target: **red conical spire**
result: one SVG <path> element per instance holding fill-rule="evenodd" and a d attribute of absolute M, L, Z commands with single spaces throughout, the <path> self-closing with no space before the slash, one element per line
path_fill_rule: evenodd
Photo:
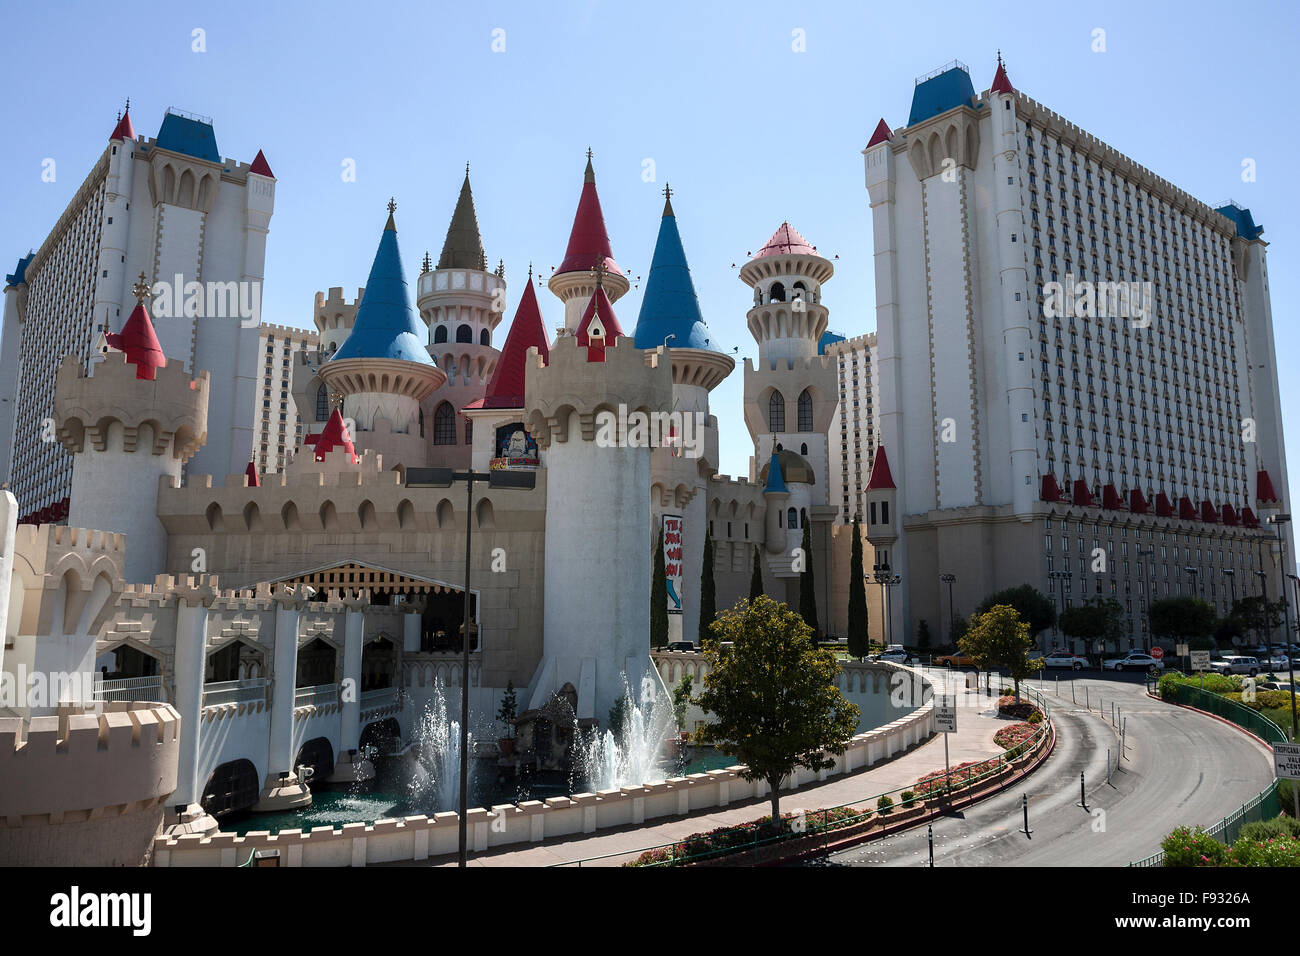
<path fill-rule="evenodd" d="M 556 274 L 594 269 L 599 261 L 606 271 L 623 275 L 614 259 L 600 202 L 596 189 L 594 171 L 591 161 L 591 151 L 589 150 L 584 183 L 564 259 Z"/>
<path fill-rule="evenodd" d="M 259 149 L 250 167 L 250 172 L 265 176 L 269 178 L 275 178 L 264 156 L 263 151 Z"/>
<path fill-rule="evenodd" d="M 536 347 L 544 362 L 549 358 L 549 343 L 533 287 L 531 267 L 528 279 L 499 360 L 481 403 L 475 403 L 476 407 L 499 408 L 520 408 L 524 405 L 525 365 L 529 348 Z"/>
<path fill-rule="evenodd" d="M 1257 474 L 1257 487 L 1256 500 L 1257 504 L 1276 503 L 1280 500 L 1275 490 L 1268 471 L 1264 469 L 1260 469 Z"/>
<path fill-rule="evenodd" d="M 588 347 L 588 361 L 604 361 L 604 349 L 616 346 L 616 338 L 624 335 L 610 302 L 602 286 L 598 282 L 596 290 L 585 311 L 577 329 L 576 336 L 578 345 Z"/>
<path fill-rule="evenodd" d="M 126 361 L 137 368 L 136 379 L 155 381 L 156 369 L 165 367 L 166 361 L 144 303 L 151 288 L 145 281 L 145 275 L 141 272 L 139 281 L 132 287 L 137 299 L 137 304 L 119 333 L 106 333 L 106 339 L 109 346 L 126 354 Z"/>
<path fill-rule="evenodd" d="M 119 118 L 117 123 L 110 137 L 110 140 L 134 140 L 136 136 L 130 117 L 129 110 L 129 100 L 128 98 L 125 111 Z"/>
<path fill-rule="evenodd" d="M 248 487 L 261 487 L 260 477 L 255 462 L 251 459 L 245 471 Z"/>
<path fill-rule="evenodd" d="M 351 456 L 354 464 L 357 460 L 354 445 L 349 435 L 339 410 L 336 406 L 333 411 L 323 431 L 318 436 L 314 436 L 313 446 L 316 460 L 321 462 L 325 454 L 337 448 L 341 448 Z"/>
<path fill-rule="evenodd" d="M 889 141 L 892 137 L 892 132 L 883 118 L 881 118 L 867 145 L 867 149 L 873 147 L 883 142 Z"/>
<path fill-rule="evenodd" d="M 816 249 L 787 222 L 783 222 L 760 250 L 754 255 L 754 259 L 775 255 L 793 254 L 806 255 L 816 255 Z"/>
<path fill-rule="evenodd" d="M 999 50 L 998 57 L 998 65 L 991 88 L 991 92 L 998 93 L 1015 93 L 1014 88 L 1010 82 L 1007 74 Z"/>
<path fill-rule="evenodd" d="M 882 445 L 875 450 L 872 468 L 867 486 L 869 490 L 895 489 L 896 485 L 892 476 L 884 446 Z"/>

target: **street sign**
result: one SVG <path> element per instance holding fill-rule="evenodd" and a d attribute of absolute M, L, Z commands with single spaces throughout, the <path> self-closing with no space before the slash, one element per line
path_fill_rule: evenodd
<path fill-rule="evenodd" d="M 1186 644 L 1176 644 L 1176 655 L 1182 657 L 1187 656 L 1189 652 L 1189 646 Z"/>
<path fill-rule="evenodd" d="M 1275 775 L 1279 778 L 1295 780 L 1300 780 L 1300 744 L 1274 744 Z"/>
<path fill-rule="evenodd" d="M 935 695 L 934 702 L 935 725 L 936 731 L 946 733 L 955 733 L 957 729 L 957 712 L 955 695 Z"/>
<path fill-rule="evenodd" d="M 1154 646 L 1151 650 L 1151 655 L 1154 659 L 1159 660 L 1163 659 L 1164 652 L 1162 648 L 1158 646 Z"/>
<path fill-rule="evenodd" d="M 1190 653 L 1191 665 L 1191 669 L 1193 672 L 1209 670 L 1211 652 L 1207 650 L 1202 651 L 1194 651 Z"/>

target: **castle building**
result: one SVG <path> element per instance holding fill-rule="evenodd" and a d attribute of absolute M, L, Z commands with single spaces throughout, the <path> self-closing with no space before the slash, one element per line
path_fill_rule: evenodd
<path fill-rule="evenodd" d="M 836 523 L 848 523 L 861 513 L 864 489 L 871 471 L 878 431 L 876 412 L 878 405 L 878 392 L 873 374 L 876 348 L 876 334 L 872 332 L 846 339 L 831 332 L 823 336 L 819 351 L 834 358 L 838 374 L 838 404 L 830 429 L 832 464 L 829 477 L 831 482 L 830 503 L 838 509 Z"/>
<path fill-rule="evenodd" d="M 1144 609 L 1153 599 L 1198 593 L 1225 612 L 1235 596 L 1258 593 L 1257 570 L 1270 572 L 1269 592 L 1277 598 L 1278 567 L 1266 557 L 1264 514 L 1285 506 L 1273 489 L 1288 487 L 1262 228 L 1238 205 L 1207 206 L 1014 88 L 1000 59 L 990 88 L 977 96 L 966 66 L 955 63 L 918 80 L 906 126 L 892 131 L 882 118 L 863 153 L 875 237 L 880 443 L 892 468 L 894 505 L 869 529 L 903 582 L 892 612 L 893 633 L 911 635 L 919 618 L 948 622 L 943 574 L 955 574 L 955 606 L 967 614 L 992 591 L 1027 582 L 1054 596 L 1061 608 L 1089 597 L 1115 598 L 1124 608 L 1130 637 L 1112 651 L 1147 645 Z M 1295 554 L 1290 525 L 1284 535 L 1288 553 Z"/>
<path fill-rule="evenodd" d="M 56 372 L 66 355 L 88 364 L 98 332 L 119 330 L 132 305 L 131 285 L 143 271 L 155 294 L 155 328 L 165 354 L 195 374 L 203 369 L 224 386 L 214 395 L 206 444 L 198 451 L 193 467 L 222 474 L 245 467 L 254 444 L 255 415 L 262 389 L 258 374 L 259 320 L 266 238 L 274 206 L 275 178 L 260 151 L 250 164 L 221 158 L 211 120 L 168 109 L 155 138 L 137 137 L 128 108 L 120 117 L 99 158 L 45 240 L 6 277 L 4 322 L 0 342 L 0 482 L 9 484 L 24 515 L 46 521 L 66 518 L 76 462 L 62 453 L 47 433 Z"/>

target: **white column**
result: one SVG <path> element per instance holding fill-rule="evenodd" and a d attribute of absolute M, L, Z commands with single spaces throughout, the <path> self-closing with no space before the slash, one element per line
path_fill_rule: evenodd
<path fill-rule="evenodd" d="M 284 771 L 292 771 L 292 726 L 296 687 L 296 666 L 299 616 L 304 601 L 298 590 L 285 588 L 276 594 L 275 631 L 272 674 L 273 678 L 269 749 L 268 776 L 273 777 Z"/>
<path fill-rule="evenodd" d="M 15 498 L 8 490 L 0 490 L 0 673 L 3 673 L 4 647 L 8 633 L 8 619 L 13 568 L 16 543 L 16 523 L 18 515 L 18 506 Z"/>
<path fill-rule="evenodd" d="M 208 833 L 217 829 L 218 823 L 203 811 L 200 803 L 202 782 L 199 778 L 199 757 L 201 752 L 202 700 L 206 661 L 206 633 L 209 608 L 216 596 L 215 590 L 204 575 L 177 589 L 175 666 L 174 673 L 174 705 L 181 717 L 180 739 L 176 790 L 170 799 L 166 818 L 170 834 Z"/>
<path fill-rule="evenodd" d="M 363 591 L 358 595 L 346 599 L 345 634 L 343 661 L 343 677 L 341 715 L 340 752 L 353 751 L 359 747 L 360 723 L 360 692 L 364 630 L 364 609 L 369 603 L 367 592 Z"/>
<path fill-rule="evenodd" d="M 418 653 L 421 648 L 421 629 L 422 615 L 425 605 L 424 600 L 417 600 L 413 601 L 408 598 L 408 602 L 404 605 L 403 628 L 403 653 Z"/>

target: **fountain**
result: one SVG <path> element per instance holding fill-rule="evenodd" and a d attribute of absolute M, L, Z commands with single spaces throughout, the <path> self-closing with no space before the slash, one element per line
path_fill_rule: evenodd
<path fill-rule="evenodd" d="M 449 719 L 443 687 L 440 680 L 434 687 L 432 698 L 426 706 L 412 737 L 412 744 L 409 752 L 413 772 L 408 787 L 410 802 L 416 806 L 425 806 L 432 802 L 438 810 L 456 810 L 459 804 L 460 770 L 460 721 Z M 474 762 L 470 760 L 470 783 L 472 784 Z M 470 754 L 473 752 L 473 733 L 469 735 Z"/>
<path fill-rule="evenodd" d="M 595 791 L 622 787 L 664 778 L 662 764 L 664 740 L 675 726 L 674 714 L 670 702 L 658 693 L 653 676 L 646 674 L 642 680 L 638 697 L 633 697 L 625 679 L 624 684 L 624 706 L 617 726 L 612 726 L 603 732 L 595 731 L 578 741 L 575 771 L 589 789 Z"/>

